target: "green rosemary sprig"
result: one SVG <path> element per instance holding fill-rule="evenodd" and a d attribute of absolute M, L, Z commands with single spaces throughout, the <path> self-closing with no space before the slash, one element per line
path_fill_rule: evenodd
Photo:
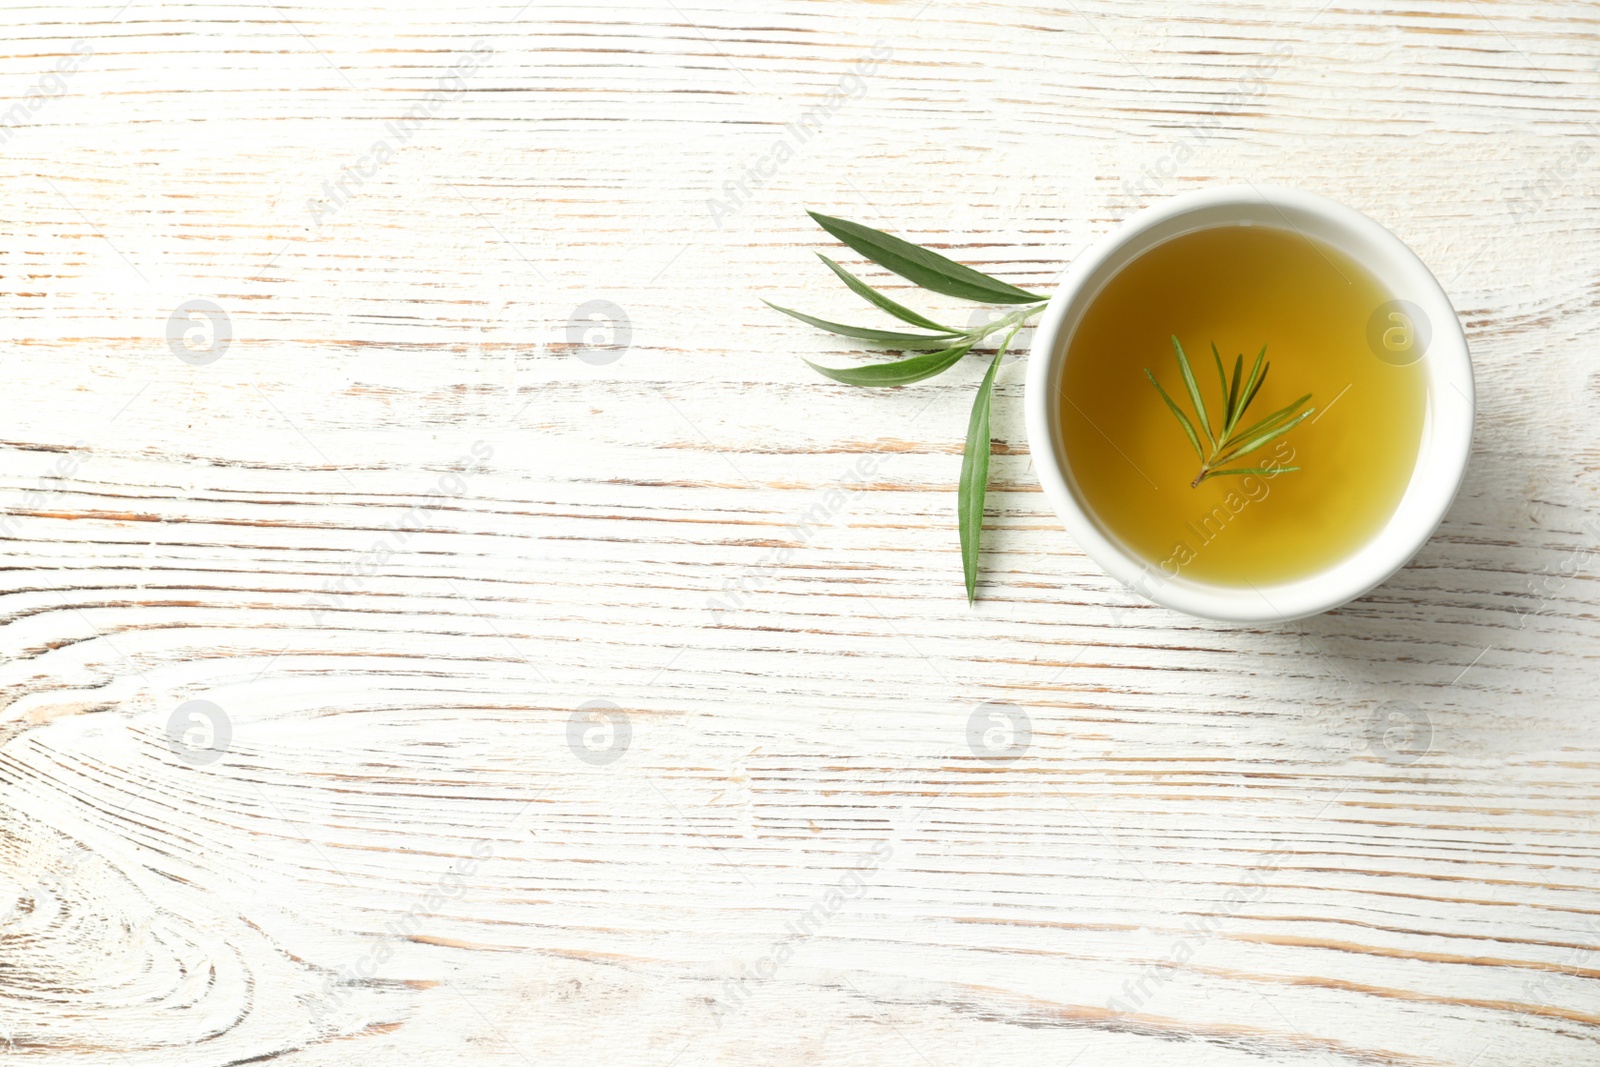
<path fill-rule="evenodd" d="M 990 413 L 994 381 L 1002 359 L 1012 339 L 1049 299 L 1023 290 L 925 248 L 855 222 L 808 212 L 823 229 L 864 257 L 934 293 L 973 301 L 1019 307 L 996 320 L 967 330 L 944 326 L 874 289 L 826 256 L 818 256 L 852 291 L 891 316 L 927 332 L 917 333 L 841 325 L 764 301 L 774 309 L 830 332 L 921 354 L 863 367 L 830 368 L 807 362 L 814 370 L 837 382 L 864 387 L 898 386 L 917 382 L 951 369 L 989 334 L 1007 331 L 985 374 L 970 415 L 958 491 L 958 523 L 968 604 L 975 600 L 979 546 L 984 516 L 990 452 Z"/>
<path fill-rule="evenodd" d="M 1178 338 L 1173 336 L 1172 341 L 1183 381 L 1197 417 L 1194 421 L 1177 405 L 1146 367 L 1145 374 L 1172 412 L 1201 462 L 1200 472 L 1191 483 L 1191 489 L 1210 477 L 1252 474 L 1274 474 L 1300 470 L 1296 467 L 1236 467 L 1224 469 L 1223 465 L 1252 452 L 1288 432 L 1316 411 L 1315 407 L 1299 411 L 1312 397 L 1308 394 L 1244 429 L 1239 428 L 1243 415 L 1258 394 L 1270 368 L 1270 362 L 1264 363 L 1265 345 L 1258 355 L 1248 377 L 1243 377 L 1243 354 L 1237 356 L 1231 379 L 1226 372 L 1215 342 L 1212 347 L 1221 390 L 1222 406 L 1220 420 L 1214 430 L 1190 363 Z M 1195 430 L 1196 421 L 1205 440 L 1205 448 Z"/>

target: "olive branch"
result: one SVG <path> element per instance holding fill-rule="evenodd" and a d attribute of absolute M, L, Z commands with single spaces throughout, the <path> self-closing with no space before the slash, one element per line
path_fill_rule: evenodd
<path fill-rule="evenodd" d="M 891 316 L 927 332 L 914 333 L 838 324 L 765 301 L 774 309 L 829 332 L 899 350 L 920 352 L 897 360 L 855 368 L 830 368 L 806 361 L 814 370 L 835 381 L 864 388 L 908 385 L 948 371 L 990 334 L 1006 331 L 976 394 L 969 420 L 958 490 L 957 513 L 968 604 L 975 600 L 979 549 L 986 498 L 990 452 L 990 412 L 995 375 L 1012 339 L 1049 300 L 954 261 L 938 253 L 861 224 L 808 211 L 823 229 L 865 258 L 933 293 L 984 303 L 1018 307 L 994 321 L 966 329 L 945 326 L 878 291 L 825 255 L 817 254 L 851 291 Z"/>

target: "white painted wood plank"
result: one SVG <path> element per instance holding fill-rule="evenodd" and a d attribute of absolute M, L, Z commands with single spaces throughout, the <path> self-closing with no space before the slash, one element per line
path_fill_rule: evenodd
<path fill-rule="evenodd" d="M 0 326 L 15 390 L 4 428 L 0 802 L 0 1025 L 12 1059 L 90 1064 L 366 1063 L 388 1056 L 461 1063 L 1185 1063 L 1586 1064 L 1596 1060 L 1600 958 L 1600 661 L 1600 448 L 1595 440 L 1600 59 L 1591 5 L 1430 0 L 1399 13 L 1343 4 L 807 4 L 145 5 L 6 6 L 0 95 L 41 105 L 0 132 Z M 965 608 L 954 527 L 954 482 L 976 368 L 873 396 L 817 379 L 797 357 L 849 362 L 859 350 L 766 311 L 759 296 L 841 315 L 856 311 L 811 254 L 832 243 L 803 216 L 808 205 L 885 226 L 1022 284 L 1044 288 L 1085 244 L 1156 195 L 1243 179 L 1306 187 L 1340 198 L 1394 229 L 1436 270 L 1464 316 L 1479 377 L 1479 435 L 1463 496 L 1414 564 L 1356 605 L 1288 627 L 1224 628 L 1150 607 L 1106 579 L 1061 531 L 1029 470 L 1016 370 L 1000 378 L 981 602 Z M 165 337 L 174 308 L 199 299 L 221 307 L 233 339 L 214 363 L 180 362 Z M 1032 722 L 1026 755 L 995 763 L 969 748 L 968 719 L 987 700 L 1018 705 Z M 568 319 L 597 299 L 623 309 L 632 344 L 614 363 L 580 359 Z M 575 708 L 607 700 L 627 719 L 627 748 L 609 764 L 584 748 Z M 220 708 L 229 736 L 219 755 L 188 707 L 170 738 L 172 718 L 195 699 Z M 839 90 L 844 98 L 802 142 L 787 128 Z M 795 154 L 763 182 L 745 177 L 782 142 Z M 1398 702 L 1416 721 L 1391 733 L 1372 719 Z"/>

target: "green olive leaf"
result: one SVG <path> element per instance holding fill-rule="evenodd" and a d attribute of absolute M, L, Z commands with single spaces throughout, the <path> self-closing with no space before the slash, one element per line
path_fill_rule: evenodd
<path fill-rule="evenodd" d="M 938 323 L 900 304 L 889 297 L 872 288 L 828 257 L 817 252 L 820 259 L 855 293 L 886 312 L 910 324 L 953 336 L 959 332 Z"/>
<path fill-rule="evenodd" d="M 878 230 L 847 220 L 827 216 L 813 211 L 808 213 L 826 231 L 861 255 L 922 287 L 943 295 L 982 302 L 1005 304 L 1043 302 L 1048 298 L 1028 292 L 949 259 L 940 254 Z"/>
<path fill-rule="evenodd" d="M 933 377 L 956 365 L 971 348 L 974 342 L 968 341 L 954 347 L 935 352 L 920 354 L 891 362 L 851 368 L 830 368 L 806 361 L 812 368 L 830 379 L 851 385 L 867 387 L 883 387 L 905 385 Z"/>
<path fill-rule="evenodd" d="M 966 590 L 970 606 L 975 600 L 978 559 L 986 499 L 987 482 L 991 451 L 990 432 L 990 416 L 993 384 L 1004 353 L 1004 345 L 993 358 L 973 404 L 964 451 L 958 491 L 958 521 Z"/>
<path fill-rule="evenodd" d="M 858 339 L 876 342 L 904 349 L 922 349 L 948 346 L 952 338 L 959 335 L 953 333 L 945 336 L 935 336 L 882 330 L 834 323 L 763 300 L 770 307 L 806 323 L 831 332 Z"/>

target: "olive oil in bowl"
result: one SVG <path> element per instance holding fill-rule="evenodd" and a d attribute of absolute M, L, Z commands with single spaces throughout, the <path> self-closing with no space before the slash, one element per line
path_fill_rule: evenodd
<path fill-rule="evenodd" d="M 1116 273 L 1093 298 L 1069 339 L 1057 405 L 1068 475 L 1104 533 L 1167 577 L 1235 588 L 1289 582 L 1318 573 L 1356 552 L 1380 531 L 1397 509 L 1417 462 L 1427 410 L 1427 383 L 1422 365 L 1382 358 L 1369 342 L 1369 324 L 1392 297 L 1369 271 L 1333 246 L 1287 228 L 1259 224 L 1214 226 L 1178 235 L 1142 253 Z M 1240 353 L 1247 371 L 1264 345 L 1271 368 L 1243 422 L 1249 424 L 1310 393 L 1314 413 L 1285 434 L 1227 467 L 1271 467 L 1274 473 L 1214 476 L 1193 484 L 1202 467 L 1179 422 L 1144 373 L 1147 367 L 1168 394 L 1195 417 L 1171 342 L 1175 336 L 1186 351 L 1213 428 L 1220 428 L 1223 393 L 1212 352 L 1215 344 L 1230 375 Z"/>

